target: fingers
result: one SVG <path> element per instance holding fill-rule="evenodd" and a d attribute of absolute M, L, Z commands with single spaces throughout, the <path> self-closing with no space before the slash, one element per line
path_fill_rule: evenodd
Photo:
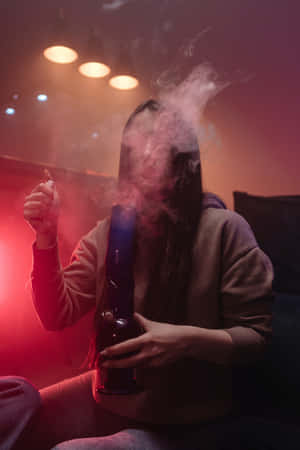
<path fill-rule="evenodd" d="M 43 192 L 39 191 L 37 192 L 31 193 L 31 194 L 25 197 L 25 203 L 28 201 L 38 201 L 43 202 L 47 204 L 50 204 L 52 200 L 52 198 Z"/>
<path fill-rule="evenodd" d="M 46 204 L 46 203 L 39 201 L 29 201 L 24 204 L 24 210 L 39 210 L 44 211 L 51 206 Z"/>
<path fill-rule="evenodd" d="M 36 211 L 40 216 L 40 213 L 44 213 L 47 209 L 51 207 L 53 200 L 53 192 L 49 191 L 49 188 L 44 186 L 41 182 L 32 192 L 32 193 L 25 197 L 24 207 L 24 217 L 27 219 L 29 216 L 31 210 L 36 216 Z M 26 212 L 26 218 L 25 216 Z"/>
<path fill-rule="evenodd" d="M 151 327 L 152 321 L 146 318 L 140 314 L 136 312 L 134 313 L 134 317 L 137 321 L 146 331 L 150 329 Z"/>
<path fill-rule="evenodd" d="M 51 231 L 56 228 L 59 212 L 59 197 L 55 187 L 48 182 L 38 184 L 32 191 L 30 194 L 25 197 L 24 208 L 24 217 L 35 230 L 37 232 L 43 230 L 43 232 L 47 231 Z"/>
<path fill-rule="evenodd" d="M 136 338 L 127 340 L 121 343 L 107 348 L 100 353 L 101 356 L 107 358 L 112 358 L 124 354 L 138 351 L 146 341 L 145 340 L 145 335 L 142 335 Z"/>
<path fill-rule="evenodd" d="M 34 193 L 41 192 L 43 193 L 51 199 L 53 199 L 54 191 L 53 187 L 46 183 L 40 183 L 33 189 L 31 195 Z"/>
<path fill-rule="evenodd" d="M 46 202 L 40 201 L 26 201 L 24 205 L 24 219 L 29 220 L 42 217 L 46 213 L 50 206 L 50 202 L 48 205 Z"/>
<path fill-rule="evenodd" d="M 43 214 L 44 214 L 42 210 L 40 209 L 33 209 L 27 210 L 28 209 L 24 210 L 24 216 L 25 220 L 29 221 L 37 219 L 42 219 Z"/>

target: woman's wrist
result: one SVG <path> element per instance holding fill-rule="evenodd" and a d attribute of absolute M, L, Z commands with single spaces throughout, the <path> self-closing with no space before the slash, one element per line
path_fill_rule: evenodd
<path fill-rule="evenodd" d="M 187 355 L 192 358 L 219 364 L 228 364 L 231 360 L 233 345 L 232 339 L 229 333 L 221 329 L 209 329 L 193 326 L 185 326 L 185 335 Z"/>
<path fill-rule="evenodd" d="M 57 242 L 57 234 L 56 232 L 50 233 L 45 233 L 37 232 L 36 235 L 36 247 L 39 249 L 46 249 L 55 246 Z"/>

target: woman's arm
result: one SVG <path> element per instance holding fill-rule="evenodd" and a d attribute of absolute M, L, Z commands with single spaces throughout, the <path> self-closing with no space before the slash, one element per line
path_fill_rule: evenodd
<path fill-rule="evenodd" d="M 272 305 L 274 297 L 272 286 L 274 276 L 272 263 L 267 255 L 259 248 L 249 224 L 239 214 L 231 212 L 230 219 L 226 224 L 224 231 L 222 264 L 223 268 L 220 291 L 221 309 L 221 328 L 231 335 L 233 345 L 232 352 L 232 362 L 236 364 L 247 364 L 257 360 L 263 356 L 267 342 L 271 339 L 272 328 L 271 324 L 272 312 Z"/>
<path fill-rule="evenodd" d="M 64 270 L 61 266 L 58 247 L 56 243 L 51 247 L 43 248 L 37 248 L 37 241 L 33 246 L 33 257 L 32 286 L 34 305 L 41 321 L 46 329 L 51 330 L 58 330 L 71 325 L 78 320 L 94 306 L 96 301 L 96 284 L 97 262 L 101 256 L 101 251 L 105 252 L 105 248 L 101 249 L 97 249 L 97 238 L 99 241 L 99 235 L 105 234 L 105 222 L 101 222 L 82 239 L 73 254 L 70 264 Z"/>
<path fill-rule="evenodd" d="M 157 322 L 149 320 L 136 312 L 135 317 L 146 332 L 138 337 L 113 346 L 106 349 L 99 355 L 102 357 L 104 367 L 116 367 L 120 368 L 141 366 L 154 367 L 165 366 L 183 358 L 187 357 L 218 364 L 225 364 L 231 361 L 232 352 L 233 346 L 230 334 L 223 330 L 211 330 L 193 326 L 177 325 Z M 119 358 L 123 358 L 118 360 L 109 358 Z"/>

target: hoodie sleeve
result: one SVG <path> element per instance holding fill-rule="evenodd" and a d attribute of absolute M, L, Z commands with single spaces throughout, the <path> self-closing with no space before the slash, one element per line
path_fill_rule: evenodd
<path fill-rule="evenodd" d="M 249 224 L 237 213 L 230 211 L 229 217 L 225 224 L 223 232 L 223 267 L 221 285 L 221 297 L 222 307 L 221 311 L 224 328 L 231 336 L 233 341 L 233 362 L 240 363 L 246 363 L 261 358 L 266 343 L 271 334 L 271 309 L 273 298 L 272 286 L 273 278 L 273 269 L 271 261 L 265 253 L 259 248 Z"/>
<path fill-rule="evenodd" d="M 57 246 L 47 249 L 38 249 L 34 243 L 33 248 L 33 260 L 32 283 L 33 299 L 36 310 L 42 323 L 47 330 L 59 330 L 71 325 L 74 323 L 95 306 L 96 302 L 96 277 L 98 260 L 104 260 L 104 255 L 98 254 L 105 251 L 105 246 L 99 247 L 96 242 L 101 238 L 105 239 L 103 227 L 100 223 L 92 230 L 87 235 L 82 238 L 72 256 L 70 264 L 63 269 L 60 262 L 58 248 Z"/>

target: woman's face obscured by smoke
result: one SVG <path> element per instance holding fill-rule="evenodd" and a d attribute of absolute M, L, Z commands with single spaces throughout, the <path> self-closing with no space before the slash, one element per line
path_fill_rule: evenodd
<path fill-rule="evenodd" d="M 175 158 L 180 154 L 187 154 L 193 160 L 199 160 L 198 146 L 195 134 L 179 113 L 171 108 L 160 107 L 156 112 L 147 108 L 133 117 L 129 125 L 125 130 L 123 138 L 123 145 L 126 150 L 127 170 L 126 178 L 132 184 L 144 195 L 149 196 L 157 194 L 167 195 L 169 189 L 171 189 L 175 181 L 172 176 L 172 164 Z"/>
<path fill-rule="evenodd" d="M 179 186 L 187 186 L 191 183 L 186 179 L 193 179 L 195 172 L 200 170 L 199 153 L 197 138 L 193 130 L 178 111 L 172 107 L 159 105 L 156 109 L 147 107 L 132 115 L 124 131 L 121 154 L 119 180 L 120 180 L 119 203 L 137 207 L 144 224 L 155 224 L 163 212 L 173 221 L 177 222 L 176 199 Z"/>
<path fill-rule="evenodd" d="M 158 195 L 158 193 L 165 189 L 169 181 L 168 172 L 168 167 L 170 163 L 170 143 L 167 142 L 165 130 L 162 129 L 162 113 L 147 109 L 136 115 L 125 132 L 123 142 L 128 151 L 128 180 L 146 197 Z"/>

